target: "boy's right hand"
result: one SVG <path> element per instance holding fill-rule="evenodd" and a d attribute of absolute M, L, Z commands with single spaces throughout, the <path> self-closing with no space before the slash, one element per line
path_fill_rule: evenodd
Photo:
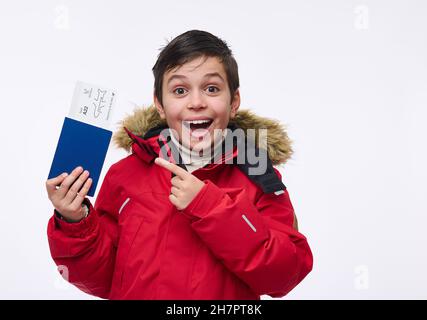
<path fill-rule="evenodd" d="M 81 220 L 85 217 L 85 211 L 82 204 L 89 190 L 93 180 L 89 178 L 89 173 L 86 169 L 83 173 L 83 167 L 76 167 L 69 175 L 65 173 L 46 181 L 46 189 L 50 200 L 55 208 L 67 222 L 77 222 Z"/>

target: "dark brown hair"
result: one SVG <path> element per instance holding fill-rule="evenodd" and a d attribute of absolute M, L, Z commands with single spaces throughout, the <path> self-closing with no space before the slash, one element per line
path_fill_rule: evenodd
<path fill-rule="evenodd" d="M 203 56 L 208 57 L 217 57 L 223 65 L 226 73 L 228 85 L 232 101 L 236 91 L 239 87 L 238 65 L 234 58 L 231 50 L 226 43 L 226 42 L 206 31 L 194 30 L 190 30 L 176 37 L 172 40 L 162 49 L 152 70 L 155 78 L 154 85 L 154 94 L 163 106 L 162 94 L 163 77 L 165 73 L 192 60 Z"/>

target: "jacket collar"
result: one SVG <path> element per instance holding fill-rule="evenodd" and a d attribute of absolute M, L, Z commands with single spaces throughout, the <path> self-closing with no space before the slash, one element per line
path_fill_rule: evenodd
<path fill-rule="evenodd" d="M 220 160 L 215 159 L 215 163 L 208 164 L 205 168 L 212 169 L 224 163 L 232 163 L 236 165 L 254 182 L 260 186 L 265 193 L 278 192 L 286 188 L 274 172 L 273 165 L 283 164 L 291 157 L 292 153 L 291 143 L 283 126 L 276 120 L 259 117 L 248 110 L 239 110 L 235 118 L 230 121 L 228 127 L 232 132 L 239 128 L 243 129 L 246 135 L 246 129 L 256 129 L 255 141 L 248 139 L 235 141 L 231 135 L 225 136 L 232 139 L 232 150 L 224 150 Z M 159 155 L 186 169 L 172 141 L 161 132 L 168 127 L 165 121 L 161 119 L 154 105 L 149 107 L 137 109 L 134 114 L 127 117 L 122 121 L 120 129 L 113 136 L 114 143 L 119 147 L 134 153 L 145 162 L 150 163 Z M 250 174 L 254 166 L 247 159 L 249 152 L 255 152 L 255 154 L 266 153 L 267 165 L 263 174 Z M 258 129 L 267 129 L 267 148 L 258 147 Z M 246 148 L 244 161 L 238 158 L 240 148 Z"/>

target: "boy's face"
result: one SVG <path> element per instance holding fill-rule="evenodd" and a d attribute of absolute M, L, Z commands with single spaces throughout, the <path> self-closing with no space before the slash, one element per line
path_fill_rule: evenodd
<path fill-rule="evenodd" d="M 154 94 L 154 101 L 157 109 L 162 119 L 166 119 L 169 128 L 173 130 L 181 144 L 193 150 L 199 150 L 212 146 L 214 142 L 219 136 L 229 123 L 229 119 L 234 117 L 240 105 L 240 94 L 238 89 L 234 95 L 233 101 L 230 105 L 231 97 L 224 68 L 218 58 L 201 56 L 165 73 L 163 77 L 162 95 L 163 107 Z M 194 120 L 210 120 L 205 123 L 194 123 Z"/>

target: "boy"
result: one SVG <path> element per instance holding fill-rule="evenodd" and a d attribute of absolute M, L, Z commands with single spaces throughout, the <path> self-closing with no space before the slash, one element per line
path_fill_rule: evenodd
<path fill-rule="evenodd" d="M 272 165 L 285 162 L 291 154 L 290 142 L 278 122 L 256 116 L 247 111 L 238 111 L 240 99 L 237 63 L 226 43 L 208 32 L 191 30 L 175 38 L 162 50 L 154 67 L 154 106 L 138 110 L 123 121 L 123 128 L 113 136 L 116 144 L 133 153 L 110 167 L 102 184 L 94 208 L 86 196 L 91 184 L 88 172 L 79 167 L 69 174 L 50 179 L 46 184 L 48 195 L 55 209 L 48 226 L 48 236 L 51 253 L 56 264 L 67 271 L 67 280 L 85 292 L 99 297 L 113 299 L 259 299 L 262 294 L 278 297 L 284 296 L 298 284 L 312 269 L 312 255 L 305 237 L 297 231 L 293 207 L 279 173 Z M 259 144 L 232 138 L 235 132 L 254 130 L 267 129 L 268 141 L 265 152 Z M 243 153 L 251 149 L 260 156 L 264 155 L 264 168 L 261 173 L 250 173 L 254 163 Z"/>

